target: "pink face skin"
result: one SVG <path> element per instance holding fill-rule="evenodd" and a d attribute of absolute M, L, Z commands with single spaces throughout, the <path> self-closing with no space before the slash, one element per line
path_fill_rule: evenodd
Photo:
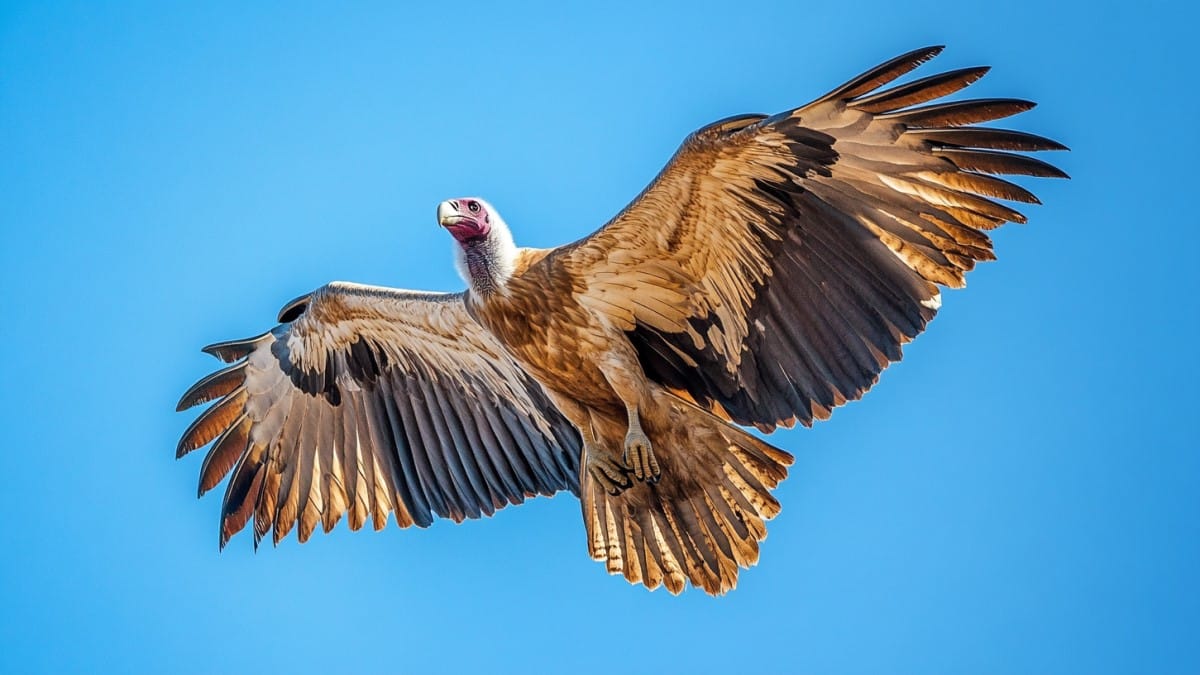
<path fill-rule="evenodd" d="M 485 238 L 491 231 L 490 216 L 487 208 L 480 200 L 473 198 L 461 198 L 444 202 L 439 206 L 438 213 L 439 223 L 448 230 L 457 241 L 464 244 Z"/>

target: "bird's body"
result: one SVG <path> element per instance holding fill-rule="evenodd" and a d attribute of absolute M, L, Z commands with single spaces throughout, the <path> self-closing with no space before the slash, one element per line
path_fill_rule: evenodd
<path fill-rule="evenodd" d="M 589 312 L 569 293 L 552 292 L 572 283 L 568 275 L 544 262 L 547 252 L 522 249 L 518 254 L 512 277 L 508 279 L 503 290 L 491 293 L 471 292 L 464 300 L 468 313 L 491 333 L 532 377 L 550 391 L 594 407 L 617 404 L 611 395 L 603 395 L 604 381 L 596 362 L 584 355 L 600 353 L 613 336 L 613 331 L 603 326 L 599 318 Z"/>
<path fill-rule="evenodd" d="M 808 425 L 865 392 L 940 308 L 940 286 L 962 286 L 966 270 L 993 257 L 985 231 L 1023 216 L 989 198 L 1036 202 L 1027 190 L 984 173 L 1063 175 L 1045 163 L 1004 151 L 1061 149 L 1052 141 L 1020 132 L 969 126 L 1025 110 L 1032 104 L 1004 98 L 921 105 L 974 83 L 986 69 L 952 71 L 882 90 L 883 86 L 937 54 L 935 47 L 895 58 L 806 106 L 777 115 L 742 115 L 694 132 L 654 182 L 614 219 L 590 237 L 557 249 L 521 249 L 493 206 L 475 197 L 442 202 L 437 219 L 457 240 L 456 261 L 469 289 L 440 295 L 335 282 L 291 303 L 280 314 L 281 325 L 257 338 L 214 345 L 207 350 L 236 364 L 201 381 L 184 396 L 179 408 L 222 397 L 184 433 L 179 455 L 215 440 L 201 471 L 201 493 L 232 472 L 223 509 L 221 542 L 253 520 L 256 541 L 270 531 L 277 542 L 296 524 L 303 542 L 318 524 L 330 530 L 344 514 L 356 530 L 369 519 L 381 528 L 391 511 L 402 526 L 488 515 L 507 504 L 567 488 L 581 497 L 590 554 L 633 582 L 680 592 L 687 581 L 716 595 L 735 587 L 739 568 L 755 564 L 767 521 L 780 511 L 772 491 L 785 476 L 793 457 L 739 428 Z"/>
<path fill-rule="evenodd" d="M 769 492 L 785 475 L 791 456 L 727 424 L 645 376 L 634 344 L 611 316 L 579 300 L 589 292 L 587 277 L 572 273 L 561 252 L 496 247 L 484 254 L 475 249 L 487 242 L 463 241 L 464 276 L 470 288 L 463 299 L 466 310 L 542 388 L 552 403 L 581 434 L 581 488 L 592 556 L 607 561 L 610 570 L 653 586 L 663 583 L 677 593 L 688 579 L 716 594 L 732 588 L 739 565 L 751 565 L 758 557 L 757 543 L 766 535 L 762 521 L 778 513 L 778 505 Z M 507 228 L 489 204 L 475 198 L 448 202 L 450 212 L 462 211 L 461 204 L 476 204 L 490 219 L 491 228 Z M 674 551 L 665 535 L 676 531 Z"/>

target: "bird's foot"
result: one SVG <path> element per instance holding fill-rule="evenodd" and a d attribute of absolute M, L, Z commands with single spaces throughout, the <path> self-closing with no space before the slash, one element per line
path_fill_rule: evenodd
<path fill-rule="evenodd" d="M 614 459 L 604 450 L 589 450 L 585 454 L 587 471 L 597 483 L 610 495 L 617 496 L 633 485 L 632 480 L 629 475 L 629 468 Z"/>
<path fill-rule="evenodd" d="M 623 462 L 638 480 L 656 484 L 661 474 L 661 470 L 654 454 L 651 442 L 640 429 L 630 429 L 625 441 L 625 449 Z"/>

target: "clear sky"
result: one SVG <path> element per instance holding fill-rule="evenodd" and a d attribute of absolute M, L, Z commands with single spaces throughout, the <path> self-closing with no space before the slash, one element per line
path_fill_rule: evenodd
<path fill-rule="evenodd" d="M 1180 673 L 1200 671 L 1200 460 L 1195 423 L 1198 328 L 1195 187 L 1197 116 L 1193 14 L 1183 4 L 1038 2 L 699 3 L 694 1 L 577 8 L 509 3 L 320 3 L 255 10 L 238 3 L 0 3 L 0 359 L 0 514 L 0 672 L 439 672 Z M 1074 148 L 1053 158 L 1074 180 L 1029 182 L 1046 204 L 996 235 L 1000 262 L 983 265 L 869 395 L 814 429 L 779 433 L 771 440 L 797 455 L 759 564 L 727 598 L 645 592 L 587 559 L 578 502 L 567 494 L 504 511 L 491 520 L 376 533 L 337 532 L 254 552 L 245 533 L 217 554 L 218 493 L 195 500 L 200 454 L 176 462 L 174 444 L 193 416 L 172 412 L 180 392 L 217 365 L 199 346 L 266 330 L 282 303 L 333 278 L 413 288 L 458 290 L 449 237 L 433 220 L 438 200 L 477 193 L 495 204 L 524 245 L 551 246 L 589 233 L 636 195 L 689 131 L 725 115 L 792 108 L 902 50 L 947 43 L 935 67 L 995 66 L 974 93 L 1032 98 L 1042 105 L 1008 124 L 1052 137 Z"/>

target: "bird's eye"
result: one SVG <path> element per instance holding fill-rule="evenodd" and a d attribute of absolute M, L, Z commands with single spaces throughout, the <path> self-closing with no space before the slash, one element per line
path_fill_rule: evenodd
<path fill-rule="evenodd" d="M 478 202 L 470 201 L 467 205 L 469 211 L 473 213 L 478 213 L 481 207 Z"/>

